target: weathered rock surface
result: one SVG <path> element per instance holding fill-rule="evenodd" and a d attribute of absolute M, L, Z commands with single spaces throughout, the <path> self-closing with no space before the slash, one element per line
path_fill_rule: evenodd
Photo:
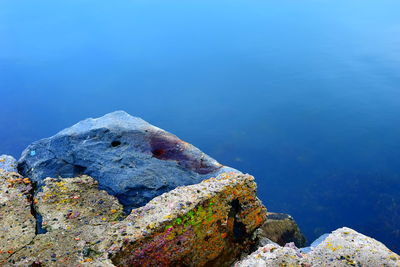
<path fill-rule="evenodd" d="M 256 185 L 252 176 L 234 173 L 225 173 L 198 184 L 177 188 L 153 199 L 146 206 L 133 210 L 128 217 L 119 222 L 117 214 L 122 210 L 117 200 L 103 191 L 98 191 L 96 182 L 88 176 L 63 179 L 46 179 L 44 188 L 35 201 L 37 208 L 43 214 L 43 220 L 49 232 L 35 236 L 32 242 L 24 246 L 7 259 L 7 264 L 11 266 L 28 266 L 33 264 L 51 266 L 76 266 L 80 265 L 101 266 L 193 266 L 228 266 L 244 252 L 248 252 L 253 243 L 251 237 L 255 229 L 264 223 L 267 211 L 256 196 Z"/>
<path fill-rule="evenodd" d="M 1 169 L 7 172 L 18 172 L 17 169 L 17 162 L 15 158 L 11 156 L 7 155 L 1 155 L 0 158 L 0 169 Z"/>
<path fill-rule="evenodd" d="M 306 243 L 305 237 L 300 230 L 297 224 L 291 216 L 287 214 L 280 213 L 276 213 L 268 212 L 268 218 L 264 224 L 259 228 L 256 231 L 257 238 L 260 246 L 264 246 L 272 241 L 282 246 L 288 243 L 294 242 L 297 247 L 304 247 Z"/>
<path fill-rule="evenodd" d="M 51 137 L 34 142 L 24 150 L 20 159 L 18 168 L 21 173 L 42 185 L 45 177 L 74 177 L 84 174 L 89 175 L 97 180 L 101 188 L 114 195 L 128 208 L 143 206 L 151 199 L 178 186 L 194 184 L 223 172 L 236 170 L 225 167 L 193 146 L 181 140 L 176 136 L 149 124 L 140 118 L 133 117 L 122 111 L 117 111 L 96 119 L 88 119 L 80 122 L 71 127 L 66 129 Z"/>
<path fill-rule="evenodd" d="M 179 187 L 150 201 L 146 206 L 134 210 L 124 221 L 113 226 L 114 234 L 105 246 L 110 253 L 112 262 L 118 266 L 228 266 L 242 253 L 248 252 L 253 244 L 251 237 L 254 230 L 266 220 L 266 211 L 264 207 L 256 196 L 256 185 L 252 176 L 232 173 L 226 173 L 198 184 L 184 187 Z"/>
<path fill-rule="evenodd" d="M 249 256 L 234 265 L 236 267 L 259 266 L 296 266 L 309 267 L 313 266 L 317 267 L 322 266 L 365 266 L 372 267 L 391 266 L 396 267 L 400 266 L 400 256 L 391 251 L 381 243 L 371 238 L 361 234 L 349 228 L 344 227 L 332 232 L 327 238 L 310 252 L 306 254 L 300 252 L 296 247 L 292 246 L 283 247 L 276 245 L 270 244 L 260 248 Z"/>
<path fill-rule="evenodd" d="M 103 261 L 97 260 L 99 253 L 91 249 L 94 245 L 98 244 L 104 240 L 108 234 L 112 224 L 117 222 L 122 212 L 122 205 L 119 204 L 117 199 L 106 192 L 98 190 L 98 184 L 93 178 L 85 176 L 75 178 L 57 179 L 49 178 L 45 179 L 45 185 L 42 192 L 38 194 L 35 203 L 36 209 L 39 210 L 43 217 L 43 226 L 49 231 L 44 234 L 39 234 L 34 237 L 32 241 L 10 257 L 7 264 L 14 266 L 30 266 L 35 263 L 38 266 L 75 266 L 85 264 L 97 266 L 112 266 L 111 262 L 105 257 Z"/>
<path fill-rule="evenodd" d="M 117 199 L 106 192 L 98 189 L 98 184 L 92 177 L 84 176 L 75 178 L 45 179 L 45 186 L 33 201 L 31 193 L 31 181 L 15 173 L 0 171 L 0 217 L 1 221 L 0 250 L 0 265 L 5 266 L 203 266 L 227 266 L 244 254 L 249 253 L 255 244 L 253 237 L 257 228 L 266 225 L 266 210 L 256 196 L 256 186 L 252 176 L 235 173 L 225 173 L 197 184 L 178 188 L 155 198 L 143 207 L 133 210 L 127 218 L 121 219 L 122 208 Z M 260 248 L 234 266 L 372 266 L 400 266 L 400 257 L 392 252 L 379 242 L 347 228 L 341 228 L 331 233 L 308 253 L 302 253 L 292 242 L 283 247 L 273 243 Z M 35 224 L 34 217 L 31 213 L 33 204 L 43 214 L 43 224 L 49 232 L 35 235 Z M 287 216 L 271 214 L 272 220 L 288 220 Z"/>
<path fill-rule="evenodd" d="M 92 250 L 91 247 L 97 242 L 103 239 L 107 229 L 106 227 L 96 226 L 91 226 L 89 227 L 85 227 L 71 231 L 55 231 L 37 235 L 32 242 L 18 251 L 9 258 L 5 266 L 58 266 L 62 267 L 69 266 L 79 266 L 83 265 L 96 266 L 115 266 L 107 259 L 101 261 L 96 258 L 97 252 Z"/>
<path fill-rule="evenodd" d="M 31 192 L 31 181 L 14 172 L 5 172 L 4 170 L 0 170 L 0 265 L 6 261 L 11 255 L 31 242 L 35 235 L 35 219 L 31 212 L 32 197 Z"/>
<path fill-rule="evenodd" d="M 116 198 L 110 195 L 105 190 L 98 191 L 98 182 L 88 176 L 82 176 L 78 179 L 74 178 L 59 179 L 49 178 L 45 178 L 45 186 L 42 191 L 37 196 L 36 203 L 37 209 L 42 216 L 43 229 L 50 230 L 60 229 L 67 230 L 87 225 L 100 225 L 117 220 L 122 217 L 122 205 L 119 204 Z"/>

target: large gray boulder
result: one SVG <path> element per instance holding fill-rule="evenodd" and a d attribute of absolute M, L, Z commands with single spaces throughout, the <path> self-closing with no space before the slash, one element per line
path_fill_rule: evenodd
<path fill-rule="evenodd" d="M 28 146 L 23 152 L 18 165 L 19 172 L 41 185 L 46 177 L 58 178 L 73 177 L 85 174 L 94 178 L 99 182 L 100 188 L 116 196 L 127 209 L 142 206 L 155 197 L 178 186 L 194 184 L 223 172 L 236 170 L 222 165 L 195 147 L 181 140 L 174 135 L 152 125 L 139 118 L 131 116 L 123 111 L 117 111 L 96 119 L 86 119 L 66 129 L 51 137 L 37 141 Z"/>

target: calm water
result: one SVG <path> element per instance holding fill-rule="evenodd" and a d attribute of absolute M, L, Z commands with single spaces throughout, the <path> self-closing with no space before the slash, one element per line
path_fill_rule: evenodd
<path fill-rule="evenodd" d="M 310 241 L 324 233 L 346 225 L 386 243 L 391 249 L 400 251 L 400 2 L 383 0 L 312 0 L 297 1 L 223 0 L 180 1 L 150 0 L 110 1 L 101 0 L 35 1 L 0 0 L 0 152 L 17 156 L 32 141 L 48 136 L 84 118 L 100 116 L 111 111 L 122 109 L 176 134 L 183 139 L 194 144 L 223 163 L 254 175 L 258 183 L 259 196 L 271 211 L 285 212 L 293 215 Z"/>

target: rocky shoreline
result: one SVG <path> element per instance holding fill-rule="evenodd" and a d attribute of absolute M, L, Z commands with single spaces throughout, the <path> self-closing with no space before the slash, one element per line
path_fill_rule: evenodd
<path fill-rule="evenodd" d="M 87 119 L 51 137 L 33 143 L 23 153 L 18 162 L 9 155 L 0 156 L 0 266 L 251 266 L 400 266 L 400 257 L 376 240 L 344 227 L 322 237 L 305 249 L 305 238 L 290 215 L 269 212 L 257 197 L 256 184 L 252 176 L 222 165 L 193 146 L 184 142 L 177 137 L 119 110 L 97 119 Z"/>

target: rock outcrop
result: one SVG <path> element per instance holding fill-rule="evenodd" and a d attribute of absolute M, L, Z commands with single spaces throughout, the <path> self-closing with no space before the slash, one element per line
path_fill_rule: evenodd
<path fill-rule="evenodd" d="M 93 178 L 86 176 L 62 179 L 46 178 L 43 190 L 34 201 L 35 209 L 40 211 L 43 216 L 43 226 L 48 232 L 34 236 L 29 244 L 24 246 L 8 258 L 7 265 L 16 266 L 76 266 L 84 264 L 94 264 L 97 266 L 112 266 L 112 263 L 106 258 L 102 261 L 95 261 L 99 255 L 90 248 L 95 244 L 98 244 L 106 239 L 111 225 L 119 220 L 122 212 L 122 208 L 117 199 L 104 191 L 98 190 L 98 184 Z"/>
<path fill-rule="evenodd" d="M 306 240 L 304 235 L 303 235 L 294 219 L 288 214 L 268 212 L 268 218 L 264 224 L 256 231 L 257 238 L 260 245 L 263 246 L 271 241 L 280 245 L 283 246 L 287 243 L 293 242 L 298 247 L 304 247 L 306 244 Z"/>
<path fill-rule="evenodd" d="M 282 247 L 275 244 L 269 244 L 259 249 L 243 260 L 236 263 L 234 267 L 263 266 L 297 266 L 308 267 L 331 266 L 365 266 L 372 267 L 389 266 L 396 267 L 400 266 L 400 257 L 391 251 L 381 243 L 371 238 L 361 234 L 349 228 L 344 227 L 336 230 L 326 237 L 321 243 L 308 253 L 302 253 L 293 244 Z"/>
<path fill-rule="evenodd" d="M 49 232 L 35 236 L 29 235 L 26 241 L 20 243 L 15 252 L 5 258 L 8 266 L 39 266 L 43 265 L 60 266 L 75 266 L 79 265 L 106 266 L 228 266 L 243 253 L 249 252 L 254 243 L 252 239 L 253 232 L 266 220 L 266 210 L 256 196 L 256 185 L 252 176 L 235 173 L 225 173 L 195 185 L 180 187 L 155 198 L 143 207 L 133 210 L 129 216 L 122 220 L 120 216 L 122 208 L 117 199 L 98 189 L 96 181 L 88 176 L 60 179 L 46 178 L 44 187 L 33 203 L 43 216 L 43 224 Z"/>
<path fill-rule="evenodd" d="M 237 171 L 222 165 L 193 146 L 181 140 L 174 135 L 152 125 L 139 118 L 133 117 L 122 111 L 117 111 L 96 119 L 88 119 L 80 122 L 71 127 L 66 129 L 51 137 L 32 143 L 22 154 L 18 166 L 20 173 L 41 185 L 46 177 L 73 177 L 85 174 L 94 178 L 99 182 L 100 188 L 116 196 L 127 209 L 143 206 L 151 199 L 178 186 L 195 184 L 226 171 Z"/>
<path fill-rule="evenodd" d="M 251 253 L 255 243 L 253 237 L 257 229 L 266 225 L 266 210 L 256 196 L 256 185 L 252 176 L 235 173 L 225 173 L 195 185 L 180 187 L 155 198 L 143 207 L 133 210 L 128 217 L 122 219 L 122 208 L 117 199 L 106 192 L 98 189 L 98 183 L 89 176 L 56 179 L 47 177 L 42 191 L 32 200 L 31 181 L 15 173 L 5 172 L 1 170 L 0 174 L 1 204 L 0 208 L 2 232 L 0 238 L 0 265 L 5 266 L 210 266 L 228 266 L 245 254 Z M 238 266 L 372 266 L 400 266 L 400 257 L 375 240 L 348 228 L 340 228 L 324 238 L 307 253 L 303 253 L 292 243 L 287 243 L 284 247 L 272 242 L 233 265 Z M 34 210 L 39 210 L 43 216 L 43 224 L 47 231 L 43 234 L 35 234 Z"/>
<path fill-rule="evenodd" d="M 109 247 L 112 262 L 118 266 L 228 266 L 243 253 L 249 252 L 253 244 L 251 239 L 253 232 L 266 220 L 266 210 L 256 196 L 256 185 L 252 176 L 232 173 L 226 173 L 198 184 L 184 187 L 179 187 L 150 201 L 146 206 L 135 210 L 122 222 L 113 226 L 114 234 L 106 247 Z M 116 251 L 112 246 L 118 246 Z M 116 238 L 120 232 L 124 233 Z"/>

